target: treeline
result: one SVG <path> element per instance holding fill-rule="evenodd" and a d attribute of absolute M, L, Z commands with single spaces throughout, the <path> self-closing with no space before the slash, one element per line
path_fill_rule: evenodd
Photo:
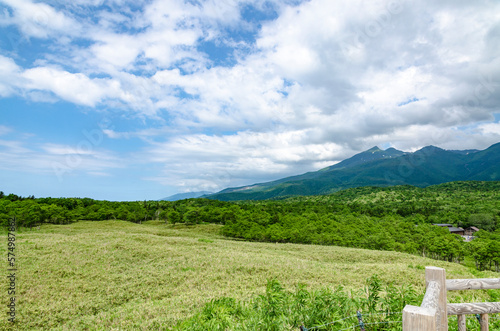
<path fill-rule="evenodd" d="M 31 228 L 44 223 L 59 224 L 66 224 L 77 221 L 84 220 L 97 221 L 114 219 L 115 220 L 123 220 L 138 223 L 149 220 L 160 220 L 170 223 L 191 223 L 195 224 L 208 222 L 224 224 L 229 210 L 239 208 L 224 202 L 195 199 L 172 202 L 166 201 L 148 201 L 118 202 L 95 200 L 88 198 L 45 198 L 23 197 L 13 194 L 5 195 L 0 191 L 0 224 L 5 227 L 10 219 L 16 216 L 17 227 Z"/>
<path fill-rule="evenodd" d="M 15 217 L 19 227 L 32 227 L 44 223 L 64 224 L 80 220 L 98 220 L 117 219 L 140 223 L 147 220 L 160 220 L 170 224 L 183 223 L 191 224 L 206 223 L 222 224 L 222 232 L 225 236 L 257 241 L 329 245 L 404 252 L 455 262 L 462 262 L 466 256 L 474 260 L 478 269 L 493 269 L 499 271 L 500 253 L 499 241 L 500 237 L 500 182 L 456 182 L 424 188 L 405 186 L 383 188 L 369 187 L 350 189 L 323 196 L 297 197 L 283 200 L 245 201 L 234 203 L 203 199 L 191 199 L 173 202 L 165 201 L 148 201 L 120 202 L 100 201 L 87 198 L 50 198 L 20 197 L 13 194 L 5 195 L 0 191 L 0 224 L 6 226 L 10 218 Z M 460 236 L 450 234 L 448 229 L 430 225 L 434 223 L 448 223 L 463 227 L 475 226 L 482 230 L 472 242 L 466 244 Z"/>

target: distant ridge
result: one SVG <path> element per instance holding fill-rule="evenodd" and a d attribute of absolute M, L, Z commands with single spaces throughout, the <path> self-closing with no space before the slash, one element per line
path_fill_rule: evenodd
<path fill-rule="evenodd" d="M 244 200 L 258 200 L 282 198 L 292 196 L 326 194 L 352 187 L 375 186 L 410 185 L 422 187 L 454 181 L 466 181 L 470 180 L 493 181 L 500 180 L 500 142 L 482 151 L 476 150 L 445 150 L 435 146 L 427 146 L 413 153 L 400 151 L 393 148 L 385 150 L 375 147 L 355 155 L 336 164 L 320 170 L 265 183 L 261 183 L 235 188 L 229 188 L 205 197 L 225 201 Z"/>
<path fill-rule="evenodd" d="M 213 194 L 213 192 L 205 191 L 201 191 L 197 192 L 192 192 L 182 193 L 176 194 L 159 200 L 170 201 L 175 201 L 193 198 L 198 198 L 207 195 Z"/>
<path fill-rule="evenodd" d="M 327 168 L 329 170 L 339 169 L 344 168 L 351 167 L 372 161 L 383 159 L 390 158 L 398 157 L 406 154 L 406 153 L 393 148 L 389 148 L 386 150 L 382 150 L 376 146 L 368 150 L 355 155 L 352 157 Z"/>

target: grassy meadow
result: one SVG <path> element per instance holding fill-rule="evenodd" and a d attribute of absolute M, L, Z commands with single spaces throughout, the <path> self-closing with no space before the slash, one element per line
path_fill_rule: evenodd
<path fill-rule="evenodd" d="M 377 274 L 381 281 L 398 286 L 412 284 L 419 294 L 424 292 L 424 266 L 431 265 L 446 268 L 448 278 L 499 277 L 492 272 L 479 272 L 457 264 L 433 260 L 402 253 L 324 246 L 249 242 L 229 239 L 219 234 L 220 226 L 213 224 L 186 225 L 182 224 L 172 225 L 154 221 L 138 224 L 122 221 L 82 222 L 65 225 L 44 225 L 38 230 L 18 232 L 16 244 L 17 268 L 17 321 L 13 326 L 5 316 L 0 320 L 0 329 L 18 329 L 89 330 L 170 329 L 197 313 L 212 299 L 229 297 L 244 301 L 264 293 L 269 279 L 276 279 L 287 289 L 293 290 L 299 283 L 309 290 L 343 287 L 347 290 L 357 290 L 365 286 L 367 278 Z M 449 293 L 449 301 L 481 301 L 490 297 L 481 291 L 470 291 L 466 294 Z M 0 253 L 6 262 L 7 239 L 4 232 Z M 7 282 L 4 277 L 4 293 L 1 297 L 2 308 L 7 306 Z"/>

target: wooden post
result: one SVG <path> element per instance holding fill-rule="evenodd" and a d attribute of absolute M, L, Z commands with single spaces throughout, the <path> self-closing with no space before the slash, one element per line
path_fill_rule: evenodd
<path fill-rule="evenodd" d="M 458 303 L 447 304 L 447 290 L 488 289 L 500 289 L 500 278 L 494 279 L 466 279 L 446 280 L 445 270 L 441 268 L 431 267 L 426 267 L 426 292 L 420 307 L 408 305 L 403 309 L 403 331 L 448 331 L 448 321 L 447 317 L 453 315 L 458 315 L 458 331 L 466 331 L 466 314 L 476 314 L 481 326 L 481 331 L 489 331 L 489 314 L 500 313 L 500 302 Z"/>
<path fill-rule="evenodd" d="M 484 331 L 489 331 L 489 315 L 487 314 L 481 314 L 480 317 L 480 321 L 481 329 L 479 330 Z"/>
<path fill-rule="evenodd" d="M 403 311 L 403 331 L 436 331 L 436 313 L 435 309 L 429 308 L 425 308 L 408 305 L 406 305 Z"/>
<path fill-rule="evenodd" d="M 457 315 L 458 319 L 458 331 L 466 331 L 466 315 Z"/>
<path fill-rule="evenodd" d="M 448 331 L 447 310 L 447 297 L 446 276 L 445 269 L 441 268 L 433 267 L 426 267 L 425 273 L 426 277 L 426 288 L 430 282 L 435 282 L 439 284 L 440 289 L 437 302 L 436 321 L 436 331 Z"/>

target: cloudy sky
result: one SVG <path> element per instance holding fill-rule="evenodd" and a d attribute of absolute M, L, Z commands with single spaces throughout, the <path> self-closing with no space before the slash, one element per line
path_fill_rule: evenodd
<path fill-rule="evenodd" d="M 41 196 L 71 196 L 113 200 L 158 199 L 175 193 L 202 190 L 216 191 L 229 187 L 266 181 L 325 167 L 376 145 L 413 151 L 430 144 L 447 149 L 484 149 L 500 140 L 500 2 L 492 0 L 426 0 L 418 1 L 396 0 L 147 0 L 80 0 L 66 1 L 0 0 L 0 189 L 6 193 Z"/>

